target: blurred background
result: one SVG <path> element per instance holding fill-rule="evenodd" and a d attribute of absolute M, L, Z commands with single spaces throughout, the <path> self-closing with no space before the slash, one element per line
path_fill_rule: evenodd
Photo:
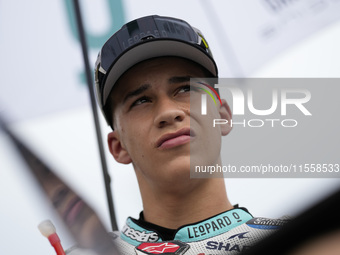
<path fill-rule="evenodd" d="M 0 0 L 0 67 L 1 72 L 0 95 L 0 114 L 8 120 L 11 129 L 46 162 L 95 209 L 109 231 L 110 222 L 93 121 L 85 77 L 85 73 L 71 0 L 56 0 L 8 1 Z M 81 6 L 88 43 L 90 60 L 93 67 L 101 45 L 126 22 L 141 16 L 156 14 L 184 19 L 202 31 L 209 43 L 219 68 L 220 77 L 340 78 L 340 0 L 250 0 L 234 1 L 228 0 L 144 1 L 122 0 L 81 0 Z M 53 249 L 37 229 L 37 224 L 46 219 L 51 219 L 55 224 L 65 249 L 73 245 L 74 241 L 51 207 L 7 137 L 0 131 L 0 245 L 2 254 L 54 254 Z M 226 179 L 228 195 L 232 203 L 247 207 L 254 216 L 277 217 L 284 215 L 295 215 L 326 196 L 340 186 L 339 179 L 272 179 Z M 117 164 L 107 152 L 106 157 L 112 181 L 112 189 L 119 228 L 123 225 L 127 216 L 137 217 L 142 208 L 139 192 L 132 167 Z M 100 115 L 104 145 L 109 128 Z M 334 133 L 333 138 L 339 140 L 339 135 Z"/>

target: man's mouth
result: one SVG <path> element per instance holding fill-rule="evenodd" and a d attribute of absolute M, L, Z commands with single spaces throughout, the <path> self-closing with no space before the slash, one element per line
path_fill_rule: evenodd
<path fill-rule="evenodd" d="M 168 133 L 162 136 L 158 140 L 156 144 L 156 147 L 162 149 L 167 149 L 182 145 L 187 143 L 195 136 L 192 130 L 189 129 L 191 128 L 183 128 L 173 133 Z"/>

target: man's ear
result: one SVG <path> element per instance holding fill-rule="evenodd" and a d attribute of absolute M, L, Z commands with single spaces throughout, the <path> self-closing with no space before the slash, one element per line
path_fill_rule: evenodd
<path fill-rule="evenodd" d="M 116 130 L 111 132 L 110 132 L 107 139 L 110 152 L 117 162 L 124 164 L 128 164 L 132 162 L 132 161 L 127 151 L 122 144 L 120 140 L 120 138 L 117 131 Z"/>
<path fill-rule="evenodd" d="M 231 131 L 232 127 L 231 122 L 232 118 L 232 114 L 229 106 L 226 100 L 224 99 L 222 99 L 222 104 L 219 109 L 219 114 L 221 118 L 221 119 L 225 119 L 229 122 L 227 124 L 221 125 L 220 124 L 221 130 L 221 135 L 225 136 Z"/>

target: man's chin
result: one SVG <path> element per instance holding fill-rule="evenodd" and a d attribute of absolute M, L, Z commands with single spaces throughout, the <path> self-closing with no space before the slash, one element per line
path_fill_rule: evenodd
<path fill-rule="evenodd" d="M 182 157 L 178 157 L 177 159 L 170 162 L 164 162 L 164 166 L 162 171 L 166 172 L 167 173 L 166 175 L 170 177 L 168 178 L 172 178 L 173 176 L 177 178 L 185 178 L 190 177 L 190 156 L 180 156 Z"/>

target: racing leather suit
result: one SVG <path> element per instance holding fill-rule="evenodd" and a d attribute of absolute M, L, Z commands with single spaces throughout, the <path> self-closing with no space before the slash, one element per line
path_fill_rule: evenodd
<path fill-rule="evenodd" d="M 235 208 L 199 222 L 183 226 L 175 230 L 170 230 L 145 222 L 141 219 L 137 220 L 130 217 L 127 219 L 126 223 L 121 232 L 115 232 L 111 233 L 115 243 L 122 255 L 140 254 L 155 254 L 168 253 L 180 255 L 182 254 L 189 255 L 230 254 L 239 254 L 270 234 L 281 226 L 286 223 L 288 219 L 271 219 L 259 217 L 255 218 L 244 208 L 235 207 Z M 173 231 L 173 238 L 164 238 L 168 231 Z"/>

